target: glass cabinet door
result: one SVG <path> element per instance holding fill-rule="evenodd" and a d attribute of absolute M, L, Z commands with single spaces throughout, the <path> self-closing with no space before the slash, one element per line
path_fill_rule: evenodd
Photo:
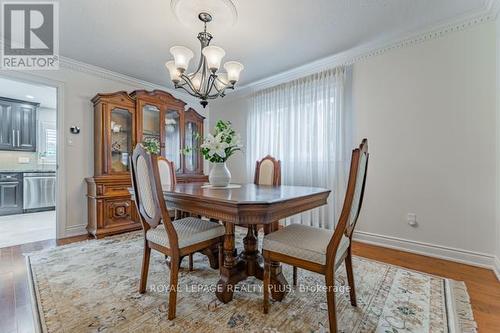
<path fill-rule="evenodd" d="M 186 150 L 185 155 L 185 168 L 186 172 L 193 172 L 197 171 L 199 167 L 198 162 L 199 164 L 199 135 L 200 137 L 199 131 L 198 124 L 194 122 L 190 121 L 186 121 L 185 126 L 185 146 Z"/>
<path fill-rule="evenodd" d="M 174 110 L 167 110 L 165 114 L 164 132 L 165 152 L 165 157 L 174 163 L 177 172 L 181 172 L 181 144 L 180 121 L 180 115 L 178 111 Z"/>
<path fill-rule="evenodd" d="M 160 142 L 160 110 L 156 106 L 150 105 L 144 105 L 143 110 L 143 136 L 142 140 L 149 138 L 154 138 Z"/>
<path fill-rule="evenodd" d="M 118 172 L 125 172 L 129 171 L 129 156 L 131 155 L 133 147 L 133 113 L 126 109 L 116 107 L 112 109 L 111 114 L 110 121 L 111 165 L 111 172 L 115 173 Z"/>

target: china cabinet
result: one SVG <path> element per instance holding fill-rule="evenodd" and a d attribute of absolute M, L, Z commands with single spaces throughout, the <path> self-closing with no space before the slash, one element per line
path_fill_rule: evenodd
<path fill-rule="evenodd" d="M 129 167 L 129 158 L 136 144 L 147 138 L 157 139 L 160 143 L 161 155 L 174 162 L 178 183 L 207 181 L 207 177 L 203 173 L 203 160 L 198 148 L 203 134 L 203 126 L 204 118 L 193 109 L 184 110 L 186 103 L 163 91 L 158 90 L 152 91 L 138 90 L 129 94 L 123 91 L 110 94 L 99 94 L 92 99 L 94 106 L 94 176 L 87 178 L 88 216 L 88 232 L 98 238 L 113 234 L 140 229 L 139 217 L 132 201 L 128 190 L 131 186 Z"/>

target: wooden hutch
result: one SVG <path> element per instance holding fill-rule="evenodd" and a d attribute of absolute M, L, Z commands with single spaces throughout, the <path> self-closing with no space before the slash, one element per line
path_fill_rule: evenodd
<path fill-rule="evenodd" d="M 175 163 L 178 182 L 204 182 L 209 180 L 203 173 L 203 160 L 199 150 L 199 138 L 203 137 L 204 118 L 191 108 L 185 110 L 186 103 L 163 91 L 157 90 L 152 91 L 138 90 L 129 94 L 124 91 L 108 94 L 98 94 L 92 100 L 94 107 L 94 176 L 87 178 L 88 216 L 88 232 L 97 238 L 119 233 L 140 229 L 139 218 L 128 190 L 131 186 L 129 167 L 129 159 L 136 144 L 149 137 L 157 138 L 160 143 L 162 155 Z"/>

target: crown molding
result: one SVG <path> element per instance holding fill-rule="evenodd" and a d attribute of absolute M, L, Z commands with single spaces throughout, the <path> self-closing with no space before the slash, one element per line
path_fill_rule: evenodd
<path fill-rule="evenodd" d="M 113 71 L 97 66 L 86 63 L 70 58 L 59 55 L 59 63 L 60 67 L 80 72 L 107 79 L 109 79 L 126 84 L 143 88 L 154 90 L 156 89 L 165 91 L 171 94 L 176 98 L 183 100 L 186 104 L 186 110 L 191 107 L 202 114 L 208 113 L 209 108 L 205 109 L 205 110 L 200 106 L 199 101 L 190 95 L 174 89 L 143 80 L 124 74 Z M 3 47 L 4 42 L 2 37 L 0 40 L 0 47 Z"/>
<path fill-rule="evenodd" d="M 495 21 L 500 10 L 500 0 L 486 0 L 484 5 L 480 10 L 440 23 L 412 33 L 400 34 L 395 37 L 382 39 L 353 48 L 312 62 L 272 76 L 264 79 L 253 82 L 238 88 L 231 94 L 227 95 L 224 99 L 229 100 L 247 96 L 257 91 L 265 89 L 325 70 L 340 66 L 347 66 L 362 61 L 371 57 L 380 55 L 392 50 L 414 46 L 430 40 L 438 39 L 453 32 L 462 31 L 474 26 L 488 22 Z"/>
<path fill-rule="evenodd" d="M 488 0 L 487 3 L 487 9 L 495 16 L 495 20 L 498 20 L 498 18 L 500 11 L 500 0 Z"/>
<path fill-rule="evenodd" d="M 186 109 L 191 107 L 197 111 L 204 113 L 201 108 L 198 101 L 191 96 L 182 92 L 160 85 L 124 74 L 112 71 L 107 69 L 82 62 L 62 56 L 59 56 L 60 66 L 61 67 L 107 79 L 111 79 L 115 81 L 130 85 L 153 90 L 162 90 L 168 92 L 176 98 L 183 100 L 186 104 Z"/>
<path fill-rule="evenodd" d="M 156 84 L 146 81 L 130 76 L 116 72 L 100 67 L 89 64 L 82 62 L 69 58 L 60 55 L 59 60 L 61 67 L 81 72 L 108 79 L 113 79 L 113 80 L 128 84 L 137 85 L 142 87 L 146 87 L 150 89 L 158 89 L 165 90 L 172 93 L 172 89 Z"/>

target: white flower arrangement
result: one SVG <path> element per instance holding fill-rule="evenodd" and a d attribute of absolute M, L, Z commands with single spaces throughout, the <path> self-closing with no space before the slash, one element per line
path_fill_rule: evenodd
<path fill-rule="evenodd" d="M 201 146 L 201 152 L 205 159 L 214 163 L 221 163 L 226 162 L 228 158 L 236 152 L 241 150 L 242 146 L 240 142 L 240 136 L 232 127 L 230 122 L 219 120 L 215 126 L 215 130 L 213 134 L 208 134 Z"/>

